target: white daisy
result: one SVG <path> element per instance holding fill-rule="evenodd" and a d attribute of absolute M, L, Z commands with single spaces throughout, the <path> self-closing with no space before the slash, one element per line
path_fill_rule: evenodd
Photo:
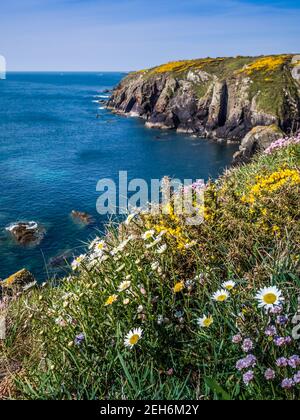
<path fill-rule="evenodd" d="M 236 284 L 234 281 L 230 280 L 231 281 L 227 281 L 222 284 L 222 288 L 223 288 L 229 291 L 233 290 L 235 288 Z"/>
<path fill-rule="evenodd" d="M 271 309 L 275 306 L 281 305 L 279 304 L 284 301 L 284 296 L 283 298 L 282 293 L 277 287 L 273 286 L 275 287 L 269 287 L 261 289 L 259 291 L 256 296 L 256 299 L 259 303 L 259 307 L 264 307 L 267 309 Z"/>
<path fill-rule="evenodd" d="M 151 269 L 154 271 L 158 270 L 159 266 L 159 262 L 153 262 L 151 265 Z"/>
<path fill-rule="evenodd" d="M 131 349 L 136 345 L 141 338 L 143 333 L 143 331 L 141 328 L 137 328 L 130 331 L 125 338 L 124 343 L 125 346 Z"/>
<path fill-rule="evenodd" d="M 99 237 L 97 237 L 90 243 L 89 248 L 90 250 L 94 249 L 95 245 L 99 242 Z"/>
<path fill-rule="evenodd" d="M 118 288 L 118 291 L 121 292 L 122 292 L 130 288 L 131 284 L 131 281 L 124 281 L 122 282 L 121 282 Z"/>
<path fill-rule="evenodd" d="M 151 243 L 146 245 L 147 250 L 148 249 L 152 248 L 158 244 L 162 241 L 162 237 L 158 237 Z"/>
<path fill-rule="evenodd" d="M 153 230 L 149 230 L 142 234 L 142 239 L 147 240 L 152 239 L 155 233 L 155 231 Z"/>
<path fill-rule="evenodd" d="M 197 322 L 199 326 L 199 327 L 204 328 L 208 328 L 212 325 L 214 321 L 212 316 L 208 316 L 204 315 L 203 317 L 198 319 Z"/>
<path fill-rule="evenodd" d="M 100 253 L 101 253 L 105 250 L 106 246 L 105 241 L 101 240 L 103 241 L 100 241 L 96 242 L 94 246 L 95 252 Z"/>
<path fill-rule="evenodd" d="M 157 254 L 161 254 L 165 253 L 167 249 L 167 245 L 165 244 L 164 244 L 157 249 Z"/>
<path fill-rule="evenodd" d="M 73 270 L 74 271 L 78 269 L 84 260 L 86 256 L 87 255 L 80 255 L 79 257 L 75 258 L 71 265 L 71 266 Z"/>
<path fill-rule="evenodd" d="M 222 289 L 213 294 L 213 300 L 214 300 L 218 302 L 222 302 L 226 301 L 229 297 L 230 296 L 228 291 L 223 289 Z"/>

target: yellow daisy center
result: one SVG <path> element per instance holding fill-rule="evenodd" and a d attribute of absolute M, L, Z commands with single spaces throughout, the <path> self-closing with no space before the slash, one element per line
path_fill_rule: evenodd
<path fill-rule="evenodd" d="M 227 298 L 227 296 L 225 295 L 221 295 L 217 297 L 217 301 L 222 302 L 226 300 Z"/>
<path fill-rule="evenodd" d="M 226 289 L 230 291 L 231 290 L 234 288 L 233 285 L 228 285 L 227 284 Z"/>
<path fill-rule="evenodd" d="M 269 293 L 265 295 L 264 295 L 263 299 L 266 304 L 274 304 L 277 300 L 277 296 L 273 293 Z"/>
<path fill-rule="evenodd" d="M 139 338 L 140 338 L 138 334 L 134 334 L 129 340 L 129 341 L 131 345 L 135 345 L 139 340 Z"/>
<path fill-rule="evenodd" d="M 206 327 L 210 327 L 211 326 L 213 322 L 212 318 L 208 318 L 203 321 L 203 325 Z"/>

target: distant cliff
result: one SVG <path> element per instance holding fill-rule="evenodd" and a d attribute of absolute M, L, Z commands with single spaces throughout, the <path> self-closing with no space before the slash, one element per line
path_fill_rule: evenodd
<path fill-rule="evenodd" d="M 274 56 L 203 59 L 173 62 L 158 67 L 129 74 L 114 91 L 107 107 L 120 113 L 134 115 L 144 118 L 149 128 L 172 129 L 183 132 L 211 138 L 238 141 L 242 142 L 240 156 L 244 158 L 254 153 L 256 149 L 264 147 L 282 135 L 282 131 L 286 133 L 297 130 L 300 126 L 300 56 L 290 55 L 279 55 Z"/>

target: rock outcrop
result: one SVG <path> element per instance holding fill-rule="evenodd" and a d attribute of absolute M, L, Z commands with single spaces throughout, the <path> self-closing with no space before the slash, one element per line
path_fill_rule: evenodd
<path fill-rule="evenodd" d="M 20 245 L 25 245 L 23 246 L 32 245 L 38 245 L 44 237 L 45 233 L 45 229 L 36 222 L 16 222 L 6 228 L 6 231 L 8 231 L 16 241 Z"/>
<path fill-rule="evenodd" d="M 10 289 L 14 288 L 23 289 L 25 289 L 29 286 L 37 284 L 36 283 L 35 279 L 32 273 L 25 269 L 22 269 L 0 283 L 3 289 Z"/>
<path fill-rule="evenodd" d="M 148 128 L 171 129 L 199 136 L 240 142 L 253 128 L 276 126 L 286 134 L 300 127 L 299 59 L 293 55 L 279 55 L 281 56 L 224 58 L 183 61 L 167 64 L 151 69 L 130 74 L 117 86 L 108 102 L 108 108 L 120 114 L 142 117 L 146 122 Z M 258 130 L 255 140 L 257 144 L 266 145 L 264 130 Z M 260 132 L 264 138 L 259 140 Z M 253 144 L 252 151 L 257 149 Z M 248 143 L 249 137 L 244 142 Z"/>
<path fill-rule="evenodd" d="M 283 137 L 285 135 L 280 128 L 275 125 L 270 126 L 259 126 L 255 127 L 246 135 L 242 141 L 240 146 L 240 150 L 234 155 L 234 163 L 236 164 L 249 162 L 253 155 L 266 149 L 275 141 Z"/>

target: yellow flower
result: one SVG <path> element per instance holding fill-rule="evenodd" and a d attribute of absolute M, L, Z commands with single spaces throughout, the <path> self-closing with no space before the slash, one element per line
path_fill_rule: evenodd
<path fill-rule="evenodd" d="M 179 282 L 176 284 L 175 285 L 173 289 L 173 292 L 176 293 L 180 293 L 184 288 L 184 282 L 182 281 L 180 282 Z"/>
<path fill-rule="evenodd" d="M 212 316 L 207 317 L 205 314 L 203 317 L 198 319 L 197 322 L 199 326 L 199 327 L 204 328 L 208 328 L 212 325 L 214 321 Z"/>
<path fill-rule="evenodd" d="M 112 295 L 106 300 L 105 305 L 106 306 L 108 306 L 112 305 L 115 301 L 116 302 L 118 298 L 117 295 Z"/>

